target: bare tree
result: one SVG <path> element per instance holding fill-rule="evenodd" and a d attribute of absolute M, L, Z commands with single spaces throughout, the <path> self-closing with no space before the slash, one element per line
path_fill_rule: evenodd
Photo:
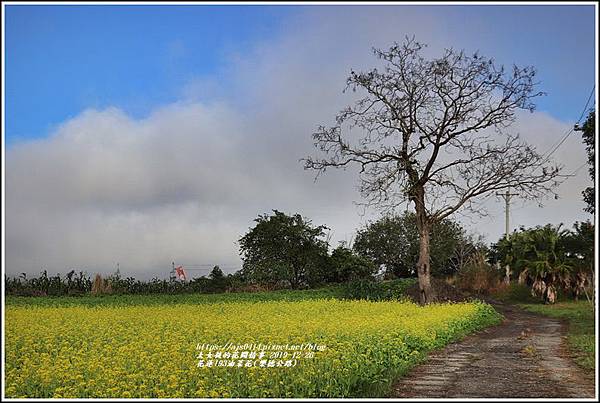
<path fill-rule="evenodd" d="M 304 158 L 305 169 L 315 169 L 320 174 L 328 168 L 345 168 L 354 164 L 359 167 L 360 191 L 367 205 L 386 211 L 395 209 L 403 202 L 414 203 L 420 239 L 420 252 L 417 264 L 421 301 L 425 304 L 436 300 L 435 290 L 431 287 L 429 248 L 431 224 L 456 212 L 469 211 L 484 214 L 481 203 L 493 192 L 515 187 L 524 198 L 538 199 L 548 193 L 558 182 L 560 167 L 551 164 L 515 134 L 506 133 L 518 109 L 534 110 L 533 98 L 543 94 L 536 90 L 535 71 L 532 67 L 520 68 L 515 66 L 507 73 L 493 61 L 477 54 L 470 55 L 448 48 L 440 58 L 427 61 L 422 55 L 424 46 L 409 37 L 402 44 L 395 43 L 387 52 L 374 48 L 374 54 L 382 61 L 383 67 L 360 73 L 351 71 L 346 88 L 363 95 L 356 102 L 339 113 L 333 127 L 320 126 L 313 135 L 315 145 L 325 156 Z"/>

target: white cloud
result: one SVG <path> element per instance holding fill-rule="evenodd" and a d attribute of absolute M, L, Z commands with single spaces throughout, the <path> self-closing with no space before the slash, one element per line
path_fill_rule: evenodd
<path fill-rule="evenodd" d="M 338 186 L 333 179 L 313 185 L 311 175 L 304 172 L 299 161 L 272 158 L 273 148 L 265 146 L 265 137 L 230 109 L 221 105 L 208 106 L 193 103 L 171 105 L 156 111 L 143 120 L 134 120 L 115 108 L 99 111 L 89 110 L 64 124 L 50 138 L 16 145 L 7 155 L 6 189 L 7 193 L 7 266 L 9 273 L 38 271 L 42 267 L 62 272 L 69 267 L 83 268 L 93 271 L 112 270 L 119 261 L 123 272 L 154 273 L 169 266 L 171 261 L 219 264 L 228 268 L 240 265 L 235 240 L 248 229 L 257 214 L 267 212 L 274 208 L 316 216 L 317 211 L 338 210 L 354 218 L 351 186 Z M 337 186 L 340 194 L 346 194 L 348 201 L 340 204 L 330 197 Z"/>

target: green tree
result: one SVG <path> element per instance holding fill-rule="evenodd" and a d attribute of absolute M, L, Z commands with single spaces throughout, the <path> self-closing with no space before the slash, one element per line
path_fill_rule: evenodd
<path fill-rule="evenodd" d="M 576 299 L 582 294 L 585 294 L 590 303 L 594 301 L 595 294 L 594 285 L 594 257 L 595 243 L 594 224 L 589 221 L 583 222 L 575 222 L 573 231 L 570 231 L 565 240 L 566 249 L 573 262 L 573 278 L 572 291 Z"/>
<path fill-rule="evenodd" d="M 314 286 L 324 281 L 328 254 L 328 242 L 324 239 L 327 226 L 313 226 L 311 222 L 298 214 L 290 216 L 274 209 L 272 215 L 260 215 L 255 219 L 256 225 L 239 239 L 240 252 L 243 260 L 242 272 L 249 280 L 257 283 L 268 284 L 282 283 L 295 289 L 304 286 Z"/>
<path fill-rule="evenodd" d="M 595 247 L 594 243 L 595 237 L 594 230 L 595 228 L 593 223 L 589 221 L 585 221 L 583 222 L 575 222 L 574 229 L 570 234 L 567 241 L 567 248 L 570 254 L 577 258 L 580 266 L 593 269 L 594 259 L 594 251 Z"/>
<path fill-rule="evenodd" d="M 327 278 L 328 282 L 332 282 L 341 283 L 355 280 L 371 278 L 376 273 L 377 269 L 375 265 L 372 261 L 364 257 L 358 255 L 344 245 L 342 244 L 332 251 L 330 259 L 330 269 Z"/>
<path fill-rule="evenodd" d="M 218 265 L 215 265 L 208 276 L 210 280 L 210 287 L 212 292 L 223 292 L 227 287 L 227 279 L 222 271 Z"/>
<path fill-rule="evenodd" d="M 588 158 L 589 169 L 588 171 L 593 183 L 595 180 L 595 111 L 591 110 L 582 128 L 582 135 L 584 143 L 585 144 Z M 587 205 L 587 206 L 584 210 L 591 214 L 595 214 L 595 190 L 594 185 L 586 188 L 583 192 L 583 198 Z"/>
<path fill-rule="evenodd" d="M 225 277 L 223 272 L 218 265 L 215 265 L 211 271 L 209 275 L 209 278 L 214 281 L 218 281 L 224 279 Z"/>
<path fill-rule="evenodd" d="M 548 303 L 555 303 L 558 289 L 568 290 L 571 280 L 571 272 L 572 266 L 565 250 L 564 238 L 568 231 L 562 230 L 560 225 L 555 227 L 551 225 L 546 225 L 525 232 L 524 237 L 523 253 L 518 258 L 516 264 L 522 268 L 522 273 L 531 279 L 532 292 L 536 295 L 543 297 L 544 301 Z"/>
<path fill-rule="evenodd" d="M 354 251 L 360 255 L 370 259 L 379 267 L 385 268 L 386 275 L 397 277 L 411 277 L 416 275 L 416 263 L 419 257 L 419 235 L 416 214 L 411 212 L 406 212 L 401 215 L 392 216 L 388 215 L 359 229 L 353 245 Z M 461 226 L 449 219 L 445 219 L 432 224 L 430 234 L 430 249 L 431 271 L 434 275 L 450 275 L 458 269 L 455 259 L 458 251 L 458 246 L 468 241 Z"/>
<path fill-rule="evenodd" d="M 488 256 L 490 262 L 494 264 L 498 263 L 501 267 L 506 268 L 504 279 L 504 282 L 508 284 L 510 281 L 511 275 L 518 277 L 520 274 L 520 267 L 517 271 L 516 263 L 517 259 L 524 254 L 523 248 L 526 246 L 526 229 L 522 226 L 518 231 L 514 231 L 508 238 L 504 236 L 498 240 L 495 244 L 492 244 Z M 521 279 L 522 283 L 525 280 Z"/>
<path fill-rule="evenodd" d="M 570 231 L 563 229 L 562 225 L 554 226 L 550 224 L 527 229 L 522 228 L 510 236 L 508 240 L 503 238 L 493 246 L 497 259 L 504 264 L 509 266 L 518 274 L 519 282 L 528 284 L 531 288 L 532 294 L 543 298 L 546 303 L 552 303 L 556 301 L 558 291 L 572 292 L 576 286 L 576 260 L 573 253 L 569 251 L 569 240 L 572 235 Z"/>

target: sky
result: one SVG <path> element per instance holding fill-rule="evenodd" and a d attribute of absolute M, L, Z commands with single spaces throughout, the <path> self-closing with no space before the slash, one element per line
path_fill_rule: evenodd
<path fill-rule="evenodd" d="M 459 6 L 353 5 L 319 6 L 203 5 L 61 6 L 5 5 L 5 191 L 5 272 L 36 274 L 42 269 L 63 273 L 71 269 L 109 273 L 119 264 L 122 273 L 142 278 L 167 276 L 172 261 L 189 266 L 219 264 L 227 273 L 241 267 L 237 240 L 251 227 L 256 216 L 276 209 L 289 213 L 301 213 L 317 224 L 330 226 L 332 244 L 352 240 L 357 228 L 378 217 L 378 211 L 363 211 L 354 204 L 361 201 L 354 171 L 329 173 L 315 181 L 313 172 L 304 171 L 298 159 L 315 154 L 311 134 L 319 124 L 332 124 L 336 113 L 353 100 L 342 91 L 350 69 L 367 70 L 376 63 L 370 48 L 384 48 L 408 35 L 428 44 L 427 51 L 433 58 L 449 47 L 482 53 L 505 65 L 535 65 L 541 89 L 548 94 L 538 100 L 535 113 L 520 113 L 511 129 L 544 153 L 578 121 L 595 82 L 595 10 L 593 6 Z M 567 226 L 593 217 L 582 210 L 581 191 L 591 183 L 585 166 L 556 190 L 559 199 L 548 198 L 541 209 L 536 202 L 515 200 L 511 214 L 511 227 L 563 222 Z M 463 225 L 494 243 L 504 232 L 504 203 L 494 198 L 487 203 L 488 217 L 456 216 Z M 552 156 L 570 173 L 585 162 L 586 156 L 579 132 L 573 133 Z"/>

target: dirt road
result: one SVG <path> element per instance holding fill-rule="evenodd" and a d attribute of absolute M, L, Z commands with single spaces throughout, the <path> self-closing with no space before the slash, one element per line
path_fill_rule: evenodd
<path fill-rule="evenodd" d="M 494 398 L 539 398 L 543 397 L 586 398 L 594 398 L 594 381 L 592 371 L 583 371 L 567 356 L 565 342 L 565 324 L 559 320 L 530 313 L 511 305 L 495 304 L 495 308 L 504 315 L 505 319 L 503 323 L 466 338 L 430 355 L 428 360 L 399 381 L 394 387 L 392 397 L 399 398 Z"/>

